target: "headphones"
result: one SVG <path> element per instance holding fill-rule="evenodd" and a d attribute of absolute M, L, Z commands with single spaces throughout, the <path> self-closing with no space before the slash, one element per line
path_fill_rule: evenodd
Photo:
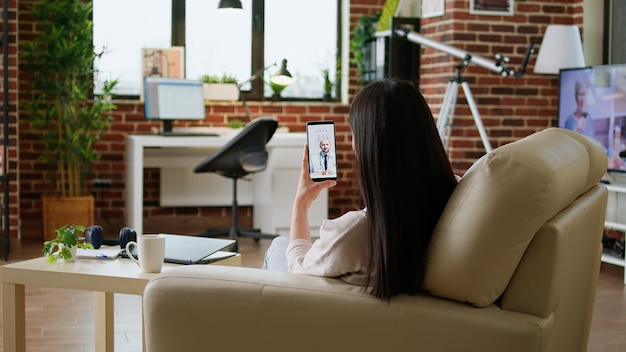
<path fill-rule="evenodd" d="M 94 249 L 97 249 L 101 247 L 101 245 L 120 245 L 120 248 L 125 248 L 126 244 L 131 241 L 137 241 L 137 235 L 135 230 L 129 227 L 124 227 L 120 229 L 118 238 L 104 238 L 103 230 L 101 226 L 97 225 L 92 225 L 87 228 L 84 232 L 84 239 L 85 243 L 89 243 L 93 245 Z"/>

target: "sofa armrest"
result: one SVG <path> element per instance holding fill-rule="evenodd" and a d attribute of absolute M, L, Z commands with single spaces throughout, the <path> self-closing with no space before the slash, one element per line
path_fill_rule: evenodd
<path fill-rule="evenodd" d="M 545 317 L 553 313 L 558 324 L 555 333 L 556 344 L 560 346 L 571 346 L 567 350 L 574 351 L 580 346 L 587 346 L 601 260 L 602 248 L 601 238 L 603 233 L 608 193 L 606 187 L 601 183 L 591 189 L 543 226 L 533 238 L 502 297 L 501 305 L 503 309 Z M 582 332 L 576 336 L 570 336 L 572 331 Z M 581 320 L 581 316 L 589 318 Z"/>

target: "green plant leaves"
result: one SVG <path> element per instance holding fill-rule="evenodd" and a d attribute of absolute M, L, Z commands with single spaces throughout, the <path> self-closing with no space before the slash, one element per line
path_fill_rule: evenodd
<path fill-rule="evenodd" d="M 372 15 L 363 15 L 357 19 L 357 23 L 353 29 L 351 42 L 350 43 L 350 49 L 352 53 L 352 58 L 350 62 L 355 65 L 356 65 L 359 78 L 361 80 L 364 68 L 365 51 L 368 43 L 373 39 L 376 29 L 375 25 L 379 20 L 381 13 L 378 12 Z"/>
<path fill-rule="evenodd" d="M 55 179 L 63 196 L 76 196 L 84 194 L 84 178 L 90 170 L 89 166 L 96 160 L 97 156 L 94 146 L 108 125 L 110 118 L 107 114 L 116 107 L 111 101 L 110 97 L 117 80 L 106 82 L 101 95 L 91 98 L 94 79 L 94 59 L 101 56 L 103 52 L 96 53 L 92 43 L 92 1 L 60 0 L 55 1 L 37 0 L 32 3 L 32 14 L 37 24 L 37 34 L 32 40 L 20 42 L 20 59 L 31 86 L 31 101 L 24 104 L 30 113 L 29 120 L 34 133 L 40 134 L 45 148 L 39 160 L 56 165 L 58 175 Z"/>
<path fill-rule="evenodd" d="M 75 247 L 77 246 L 84 249 L 89 248 L 93 249 L 93 245 L 88 243 L 80 242 L 79 232 L 80 233 L 84 232 L 85 227 L 81 225 L 69 225 L 65 224 L 56 230 L 56 237 L 55 239 L 44 242 L 42 252 L 47 258 L 47 263 L 55 263 L 59 258 L 64 259 L 71 259 L 71 253 L 68 248 Z"/>

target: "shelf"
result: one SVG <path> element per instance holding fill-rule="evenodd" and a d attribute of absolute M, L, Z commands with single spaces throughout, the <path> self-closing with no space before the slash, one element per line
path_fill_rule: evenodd
<path fill-rule="evenodd" d="M 611 183 L 605 185 L 608 191 L 613 193 L 622 194 L 626 194 L 626 178 L 622 175 L 611 175 L 611 178 L 606 180 Z M 601 259 L 602 262 L 626 268 L 626 260 L 619 258 L 603 252 Z M 605 221 L 605 228 L 621 231 L 626 233 L 626 223 L 621 223 L 613 221 Z M 618 208 L 616 209 L 611 209 L 618 212 L 619 208 L 616 202 L 613 206 Z M 626 272 L 625 270 L 624 279 L 624 283 L 626 286 Z"/>
<path fill-rule="evenodd" d="M 614 184 L 606 184 L 607 190 L 611 192 L 624 193 L 626 193 L 626 186 L 625 186 L 621 184 L 620 185 Z"/>
<path fill-rule="evenodd" d="M 609 221 L 605 221 L 605 227 L 617 230 L 626 232 L 626 224 L 623 224 Z"/>
<path fill-rule="evenodd" d="M 619 266 L 624 267 L 626 267 L 626 261 L 623 259 L 618 258 L 610 255 L 608 254 L 602 254 L 602 262 L 603 262 Z"/>

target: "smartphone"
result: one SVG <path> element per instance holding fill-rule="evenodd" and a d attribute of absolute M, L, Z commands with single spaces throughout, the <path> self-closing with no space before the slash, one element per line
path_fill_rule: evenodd
<path fill-rule="evenodd" d="M 336 147 L 335 128 L 334 121 L 311 121 L 306 124 L 307 142 L 309 155 L 309 168 L 310 176 L 313 181 L 333 180 L 337 179 Z"/>

